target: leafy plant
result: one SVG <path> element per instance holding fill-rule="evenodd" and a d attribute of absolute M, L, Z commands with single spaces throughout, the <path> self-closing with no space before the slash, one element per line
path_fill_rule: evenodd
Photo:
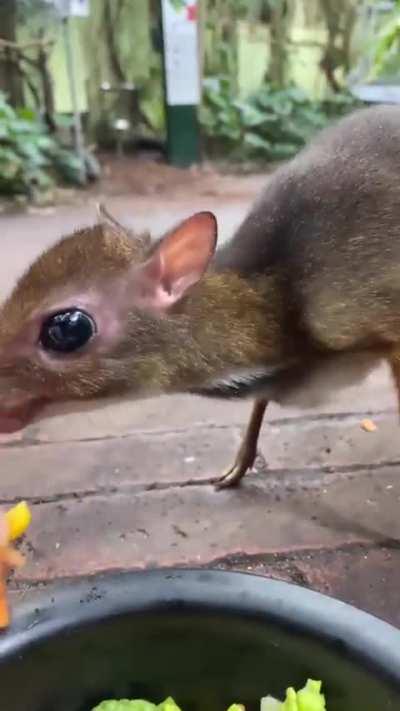
<path fill-rule="evenodd" d="M 228 152 L 233 160 L 261 158 L 265 160 L 282 160 L 292 156 L 319 130 L 325 127 L 333 117 L 344 113 L 354 106 L 354 100 L 346 95 L 335 95 L 331 100 L 323 102 L 312 102 L 303 91 L 293 86 L 283 89 L 277 89 L 268 84 L 264 84 L 257 93 L 245 100 L 237 100 L 231 79 L 226 76 L 209 78 L 204 83 L 204 102 L 199 116 L 210 148 L 215 153 Z"/>
<path fill-rule="evenodd" d="M 179 11 L 185 7 L 185 3 L 184 0 L 169 0 L 170 3 L 176 11 Z"/>
<path fill-rule="evenodd" d="M 377 76 L 386 73 L 394 73 L 398 74 L 399 66 L 400 34 L 400 0 L 395 0 L 393 7 L 379 34 L 374 50 L 372 75 Z"/>
<path fill-rule="evenodd" d="M 49 135 L 46 128 L 37 118 L 34 112 L 27 108 L 15 109 L 10 106 L 4 94 L 0 92 L 0 193 L 7 194 L 31 194 L 35 191 L 45 191 L 52 187 L 57 179 L 76 184 L 81 184 L 80 161 L 71 151 L 61 146 L 55 138 Z"/>
<path fill-rule="evenodd" d="M 56 6 L 52 3 L 50 3 L 46 0 L 18 0 L 17 5 L 18 20 L 25 22 L 30 21 L 31 22 L 39 17 L 43 18 L 43 16 L 49 17 L 56 16 Z"/>

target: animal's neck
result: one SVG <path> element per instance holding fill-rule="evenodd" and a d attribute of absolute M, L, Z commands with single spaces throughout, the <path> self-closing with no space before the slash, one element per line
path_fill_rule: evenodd
<path fill-rule="evenodd" d="M 200 388 L 213 380 L 246 370 L 251 371 L 265 366 L 276 367 L 290 356 L 290 347 L 282 331 L 282 324 L 285 319 L 281 288 L 277 278 L 269 276 L 247 279 L 232 272 L 208 274 L 179 307 L 176 314 L 171 315 L 172 321 L 176 319 L 177 329 L 174 341 L 174 349 L 165 354 L 169 362 L 172 388 L 176 382 L 184 389 Z"/>

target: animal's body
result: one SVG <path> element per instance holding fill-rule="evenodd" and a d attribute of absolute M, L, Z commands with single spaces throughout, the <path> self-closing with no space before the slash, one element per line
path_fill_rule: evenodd
<path fill-rule="evenodd" d="M 102 209 L 100 224 L 68 237 L 44 254 L 23 277 L 0 314 L 0 386 L 3 392 L 0 430 L 23 426 L 45 403 L 126 395 L 135 398 L 163 392 L 194 392 L 209 396 L 256 399 L 254 411 L 236 463 L 220 483 L 222 487 L 237 482 L 254 462 L 259 431 L 267 401 L 287 402 L 301 390 L 323 399 L 331 381 L 330 373 L 342 370 L 345 378 L 360 379 L 381 357 L 389 361 L 398 393 L 400 389 L 400 108 L 382 107 L 358 111 L 324 132 L 293 160 L 277 170 L 231 241 L 216 253 L 216 219 L 209 213 L 197 213 L 152 245 L 142 236 L 130 235 Z"/>

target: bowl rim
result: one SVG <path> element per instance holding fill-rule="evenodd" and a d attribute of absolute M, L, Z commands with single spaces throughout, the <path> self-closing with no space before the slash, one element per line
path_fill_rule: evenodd
<path fill-rule="evenodd" d="M 0 675 L 2 664 L 57 635 L 100 622 L 105 619 L 127 614 L 137 615 L 174 612 L 205 612 L 251 619 L 267 619 L 277 627 L 316 639 L 350 657 L 353 661 L 370 670 L 377 677 L 383 678 L 400 691 L 400 630 L 370 614 L 334 598 L 297 585 L 245 572 L 189 568 L 164 568 L 152 570 L 106 573 L 78 580 L 62 580 L 51 583 L 36 595 L 16 606 L 10 628 L 0 635 Z"/>

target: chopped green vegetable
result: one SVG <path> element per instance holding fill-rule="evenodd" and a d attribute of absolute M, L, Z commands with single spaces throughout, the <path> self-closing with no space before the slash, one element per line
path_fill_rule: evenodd
<path fill-rule="evenodd" d="M 305 687 L 296 693 L 293 689 L 289 689 L 287 693 L 287 698 L 284 703 L 282 711 L 326 711 L 325 697 L 321 692 L 322 682 L 309 679 L 306 684 Z M 288 698 L 290 698 L 288 706 L 287 704 Z M 290 697 L 288 697 L 290 691 L 291 693 Z"/>
<path fill-rule="evenodd" d="M 157 711 L 181 711 L 180 709 L 175 702 L 173 698 L 169 697 L 157 707 Z M 133 711 L 143 711 L 140 709 L 136 709 Z"/>
<path fill-rule="evenodd" d="M 261 700 L 261 711 L 326 711 L 325 697 L 321 692 L 322 683 L 320 681 L 308 680 L 304 688 L 297 692 L 293 688 L 289 688 L 286 693 L 286 697 L 284 701 L 280 702 L 269 696 Z"/>
<path fill-rule="evenodd" d="M 181 711 L 175 702 L 170 696 L 167 699 L 157 706 L 157 705 L 142 699 L 130 700 L 125 699 L 117 700 L 104 701 L 91 711 Z"/>
<path fill-rule="evenodd" d="M 114 700 L 104 701 L 97 706 L 93 711 L 154 711 L 158 708 L 156 705 L 147 701 L 138 699 L 139 700 L 131 700 L 124 699 L 120 700 Z"/>
<path fill-rule="evenodd" d="M 281 702 L 274 698 L 270 696 L 266 697 L 261 700 L 261 711 L 281 711 L 282 709 L 282 702 Z"/>
<path fill-rule="evenodd" d="M 280 701 L 270 696 L 264 697 L 261 701 L 261 706 L 260 711 L 327 711 L 324 696 L 321 692 L 322 682 L 309 679 L 303 689 L 297 692 L 291 687 L 287 689 L 285 701 Z M 173 698 L 169 697 L 159 705 L 140 699 L 134 700 L 104 701 L 91 711 L 182 711 L 177 705 Z M 240 704 L 232 704 L 227 711 L 245 711 L 245 707 Z"/>

